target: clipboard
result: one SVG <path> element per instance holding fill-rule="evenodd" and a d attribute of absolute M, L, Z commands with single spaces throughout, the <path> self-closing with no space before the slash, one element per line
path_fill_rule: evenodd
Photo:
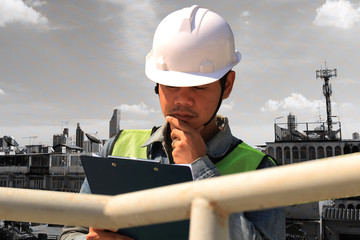
<path fill-rule="evenodd" d="M 161 164 L 151 160 L 124 158 L 126 157 L 116 157 L 112 156 L 107 158 L 84 155 L 80 157 L 92 193 L 97 194 L 110 195 L 114 195 L 137 191 L 179 183 L 185 182 L 193 180 L 191 168 L 185 165 L 177 165 Z M 180 221 L 121 229 L 118 232 L 138 240 L 184 240 L 189 238 L 189 219 Z"/>

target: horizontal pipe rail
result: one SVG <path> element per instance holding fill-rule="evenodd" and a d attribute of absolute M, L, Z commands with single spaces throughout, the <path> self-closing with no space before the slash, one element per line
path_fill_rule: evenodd
<path fill-rule="evenodd" d="M 84 226 L 92 226 L 104 228 L 120 228 L 172 221 L 185 219 L 189 219 L 191 214 L 191 208 L 195 199 L 202 199 L 213 207 L 218 214 L 226 216 L 232 212 L 244 211 L 269 208 L 322 200 L 360 195 L 360 153 L 318 160 L 244 173 L 225 176 L 193 182 L 180 184 L 114 196 L 108 196 L 81 194 L 36 190 L 7 188 L 0 188 L 0 218 L 5 220 L 37 222 Z"/>

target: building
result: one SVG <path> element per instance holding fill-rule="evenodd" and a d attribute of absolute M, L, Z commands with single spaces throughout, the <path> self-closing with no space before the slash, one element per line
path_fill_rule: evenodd
<path fill-rule="evenodd" d="M 43 144 L 40 144 L 36 145 L 26 145 L 24 151 L 22 152 L 28 154 L 39 153 L 50 153 L 54 152 L 53 148 L 49 146 L 41 145 Z"/>
<path fill-rule="evenodd" d="M 33 145 L 26 145 L 24 149 L 18 145 L 14 138 L 6 136 L 1 138 L 0 147 L 0 187 L 22 188 L 57 191 L 75 192 L 79 192 L 85 177 L 84 169 L 83 169 L 80 156 L 84 154 L 82 147 L 66 145 L 65 143 L 71 143 L 71 138 L 69 138 L 69 132 L 66 127 L 61 135 L 54 135 L 54 146 L 46 146 L 41 144 Z M 20 226 L 26 225 L 36 227 L 40 224 L 36 223 L 30 223 L 7 221 L 8 226 L 0 221 L 0 239 L 58 239 L 61 229 L 59 226 L 52 226 L 50 231 L 47 225 L 43 225 L 46 227 L 39 227 L 37 231 L 25 232 Z"/>
<path fill-rule="evenodd" d="M 57 134 L 53 135 L 53 146 L 60 144 L 65 144 L 66 146 L 69 142 L 68 137 L 67 137 L 62 134 Z"/>
<path fill-rule="evenodd" d="M 102 144 L 101 143 L 91 142 L 89 139 L 88 141 L 84 141 L 84 143 L 83 148 L 85 152 L 90 153 L 99 153 L 102 147 Z"/>
<path fill-rule="evenodd" d="M 287 123 L 274 123 L 275 135 L 275 142 L 266 142 L 266 153 L 275 158 L 279 164 L 283 165 L 312 160 L 335 156 L 357 152 L 360 150 L 360 140 L 356 138 L 356 134 L 353 134 L 353 139 L 342 139 L 341 132 L 340 122 L 333 122 L 333 127 L 335 126 L 338 128 L 334 131 L 332 131 L 333 136 L 330 138 L 327 133 L 326 122 L 317 122 L 295 123 L 295 115 L 289 114 Z M 311 130 L 311 126 L 315 127 Z"/>
<path fill-rule="evenodd" d="M 84 132 L 80 127 L 80 123 L 77 123 L 76 134 L 76 146 L 83 148 L 84 140 Z"/>
<path fill-rule="evenodd" d="M 4 155 L 0 156 L 0 187 L 26 188 L 59 191 L 78 192 L 80 189 L 85 176 L 83 168 L 80 159 L 80 153 L 54 153 L 40 153 L 24 154 Z"/>
<path fill-rule="evenodd" d="M 109 123 L 109 138 L 110 138 L 116 134 L 120 129 L 120 123 L 121 113 L 120 109 L 114 109 L 112 117 Z"/>
<path fill-rule="evenodd" d="M 3 151 L 4 149 L 7 145 L 2 137 L 1 139 L 0 137 L 0 151 Z"/>
<path fill-rule="evenodd" d="M 71 137 L 69 137 L 69 130 L 68 128 L 64 128 L 62 134 L 54 134 L 53 137 L 53 146 L 55 146 L 61 144 L 66 145 L 70 145 L 74 144 Z"/>
<path fill-rule="evenodd" d="M 289 113 L 286 123 L 274 123 L 274 142 L 266 142 L 265 148 L 264 152 L 276 159 L 279 165 L 292 164 L 352 153 L 359 152 L 360 148 L 360 140 L 357 133 L 354 133 L 352 139 L 343 139 L 341 131 L 341 123 L 333 121 L 331 111 L 331 103 L 330 98 L 332 91 L 329 80 L 332 76 L 336 76 L 336 70 L 325 69 L 317 71 L 317 76 L 325 80 L 323 87 L 323 93 L 326 99 L 327 121 L 297 123 L 295 115 Z M 318 239 L 325 240 L 341 240 L 360 239 L 360 196 L 349 198 L 332 200 L 295 205 L 286 207 L 287 226 L 287 240 L 298 239 L 314 240 Z M 339 162 L 340 165 L 345 163 Z"/>
<path fill-rule="evenodd" d="M 18 146 L 19 146 L 16 140 L 11 136 L 2 136 L 4 137 L 0 138 L 0 155 L 7 154 L 15 154 L 18 150 L 19 152 Z"/>

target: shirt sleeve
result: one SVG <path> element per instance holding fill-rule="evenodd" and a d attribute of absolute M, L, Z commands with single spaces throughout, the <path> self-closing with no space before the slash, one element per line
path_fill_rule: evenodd
<path fill-rule="evenodd" d="M 257 239 L 282 240 L 286 238 L 285 225 L 285 212 L 284 208 L 274 208 L 270 209 L 262 210 L 243 212 L 245 213 L 235 213 L 230 215 L 229 223 L 232 227 L 230 233 L 232 239 Z M 265 156 L 259 165 L 258 169 L 273 167 L 275 166 L 274 162 L 270 158 Z M 235 226 L 243 226 L 241 227 L 233 227 Z"/>
<path fill-rule="evenodd" d="M 211 161 L 207 155 L 197 159 L 191 164 L 193 176 L 194 181 L 198 180 L 210 178 L 218 176 L 221 176 L 221 173 L 219 171 Z"/>

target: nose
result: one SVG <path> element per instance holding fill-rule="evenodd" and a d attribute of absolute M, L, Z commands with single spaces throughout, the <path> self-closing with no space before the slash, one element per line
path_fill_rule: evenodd
<path fill-rule="evenodd" d="M 194 99 L 191 92 L 191 88 L 187 87 L 180 87 L 176 94 L 175 100 L 175 104 L 179 105 L 183 105 L 192 106 L 194 103 Z"/>

